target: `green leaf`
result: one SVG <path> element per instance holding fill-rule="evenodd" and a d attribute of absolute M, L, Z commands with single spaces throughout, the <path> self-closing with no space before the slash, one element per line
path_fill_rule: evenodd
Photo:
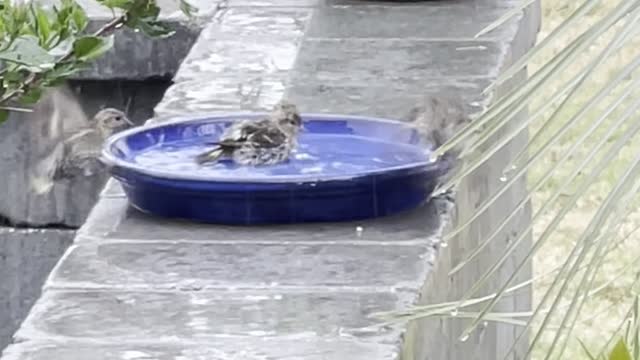
<path fill-rule="evenodd" d="M 134 2 L 133 0 L 98 0 L 99 3 L 105 6 L 110 8 L 114 8 L 127 9 L 131 7 Z"/>
<path fill-rule="evenodd" d="M 46 50 L 39 46 L 39 39 L 31 35 L 24 35 L 15 39 L 15 40 L 8 49 L 0 54 L 0 59 L 22 65 L 33 72 L 40 72 L 52 68 L 55 64 L 55 60 L 53 56 L 49 54 Z"/>
<path fill-rule="evenodd" d="M 71 16 L 77 32 L 81 32 L 85 30 L 87 25 L 88 25 L 88 18 L 85 11 L 81 7 L 77 6 L 72 10 Z"/>
<path fill-rule="evenodd" d="M 157 21 L 150 21 L 140 20 L 136 26 L 136 28 L 140 30 L 147 35 L 151 37 L 159 38 L 163 38 L 168 37 L 174 34 L 175 32 L 170 26 L 161 22 Z"/>
<path fill-rule="evenodd" d="M 185 0 L 179 0 L 179 7 L 180 9 L 187 17 L 192 18 L 198 11 L 198 9 L 194 6 L 189 3 Z"/>
<path fill-rule="evenodd" d="M 152 20 L 156 20 L 160 12 L 160 8 L 156 5 L 154 1 L 146 0 L 138 0 L 127 9 L 125 10 L 130 14 L 130 18 L 149 21 Z"/>
<path fill-rule="evenodd" d="M 40 45 L 45 47 L 49 40 L 51 35 L 51 26 L 48 14 L 39 6 L 32 4 L 31 6 L 32 14 L 34 18 L 37 30 L 37 35 L 40 40 Z"/>
<path fill-rule="evenodd" d="M 60 41 L 57 41 L 57 44 L 53 47 L 49 49 L 49 52 L 52 56 L 57 57 L 61 57 L 65 55 L 71 51 L 73 46 L 73 42 L 72 39 L 68 38 Z"/>
<path fill-rule="evenodd" d="M 88 61 L 93 60 L 101 56 L 112 48 L 113 44 L 113 35 L 105 37 L 86 36 L 76 39 L 73 44 L 73 53 L 76 58 L 81 61 Z"/>
<path fill-rule="evenodd" d="M 15 71 L 9 71 L 4 74 L 3 75 L 1 79 L 6 82 L 15 82 L 19 81 L 25 77 L 19 72 Z"/>
<path fill-rule="evenodd" d="M 42 78 L 42 82 L 43 86 L 52 87 L 60 85 L 70 76 L 82 70 L 86 67 L 86 63 L 72 62 L 66 62 L 55 65 L 57 66 L 54 69 L 43 74 Z"/>
<path fill-rule="evenodd" d="M 151 37 L 161 38 L 173 35 L 176 32 L 170 28 L 168 24 L 158 21 L 158 17 L 160 13 L 160 9 L 153 1 L 147 0 L 139 0 L 126 10 L 126 20 L 125 25 L 133 29 L 138 30 Z"/>
<path fill-rule="evenodd" d="M 620 339 L 610 354 L 608 359 L 611 360 L 632 360 L 630 353 L 624 340 Z"/>
<path fill-rule="evenodd" d="M 9 114 L 9 111 L 0 109 L 0 124 L 4 123 L 8 118 Z"/>
<path fill-rule="evenodd" d="M 38 102 L 38 101 L 41 97 L 43 93 L 43 89 L 39 88 L 31 88 L 28 92 L 20 96 L 19 100 L 21 104 L 34 104 Z"/>

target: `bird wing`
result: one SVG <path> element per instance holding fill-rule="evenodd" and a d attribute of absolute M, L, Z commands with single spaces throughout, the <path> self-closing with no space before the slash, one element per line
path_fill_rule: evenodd
<path fill-rule="evenodd" d="M 241 146 L 254 134 L 261 131 L 266 128 L 269 128 L 271 124 L 268 119 L 257 120 L 259 121 L 245 120 L 234 124 L 227 129 L 218 142 L 211 143 L 211 145 L 219 145 L 223 147 L 233 147 L 233 148 Z"/>
<path fill-rule="evenodd" d="M 63 143 L 68 136 L 86 128 L 90 125 L 87 117 L 75 96 L 68 86 L 63 86 L 49 89 L 34 108 L 26 125 L 32 141 L 29 156 L 31 164 L 29 170 L 31 177 L 32 187 L 39 194 L 50 191 L 53 185 L 52 175 L 55 170 L 64 159 L 64 147 Z"/>
<path fill-rule="evenodd" d="M 96 129 L 87 129 L 73 135 L 64 141 L 64 150 L 65 154 L 64 159 L 56 172 L 55 178 L 64 178 L 76 176 L 81 174 L 85 176 L 89 176 L 95 174 L 104 167 L 100 159 L 102 140 Z"/>
<path fill-rule="evenodd" d="M 270 126 L 259 129 L 249 135 L 247 139 L 247 142 L 251 143 L 252 146 L 263 148 L 271 148 L 280 146 L 287 141 L 287 136 L 281 130 L 274 126 Z"/>

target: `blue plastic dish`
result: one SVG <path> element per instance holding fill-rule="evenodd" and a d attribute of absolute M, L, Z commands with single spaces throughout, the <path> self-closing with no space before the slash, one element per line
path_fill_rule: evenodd
<path fill-rule="evenodd" d="M 340 115 L 303 114 L 304 128 L 300 136 L 298 149 L 288 162 L 272 166 L 242 167 L 228 161 L 201 167 L 193 161 L 193 156 L 206 149 L 206 143 L 216 140 L 233 120 L 263 118 L 265 113 L 218 115 L 187 119 L 183 118 L 155 125 L 131 129 L 112 136 L 104 145 L 103 159 L 111 167 L 112 176 L 120 182 L 132 206 L 144 212 L 163 217 L 190 219 L 196 221 L 223 224 L 264 224 L 347 221 L 385 216 L 412 209 L 423 203 L 434 189 L 437 179 L 448 169 L 444 162 L 430 162 L 427 144 L 422 143 L 415 128 L 400 122 L 374 118 Z"/>

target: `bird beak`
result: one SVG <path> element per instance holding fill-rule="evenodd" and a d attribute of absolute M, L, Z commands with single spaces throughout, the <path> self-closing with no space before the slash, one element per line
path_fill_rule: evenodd
<path fill-rule="evenodd" d="M 124 119 L 124 120 L 127 124 L 131 126 L 135 126 L 135 125 L 129 118 L 125 116 Z"/>

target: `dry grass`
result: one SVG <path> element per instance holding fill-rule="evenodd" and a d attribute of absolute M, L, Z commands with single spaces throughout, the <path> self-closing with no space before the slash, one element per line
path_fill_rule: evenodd
<path fill-rule="evenodd" d="M 632 287 L 638 266 L 636 258 L 640 257 L 639 235 L 633 235 L 617 249 L 608 253 L 605 264 L 598 274 L 596 285 L 612 281 L 603 291 L 589 298 L 584 307 L 574 335 L 595 349 L 610 337 L 621 321 L 632 299 Z M 592 216 L 626 167 L 640 149 L 635 143 L 627 147 L 607 169 L 561 224 L 555 235 L 537 254 L 534 261 L 534 272 L 539 274 L 562 264 Z M 562 113 L 561 121 L 545 130 L 543 142 L 567 120 L 621 68 L 640 52 L 637 40 L 606 61 L 594 77 L 589 79 L 567 110 Z M 530 184 L 542 175 L 550 165 L 557 161 L 583 132 L 598 113 L 607 107 L 610 99 L 590 112 L 559 141 L 530 172 Z M 536 193 L 534 199 L 534 211 L 553 193 L 576 164 L 591 150 L 590 146 L 605 133 L 604 128 L 623 112 L 617 111 L 599 130 L 584 143 L 555 176 Z M 559 0 L 543 0 L 543 27 L 540 39 L 545 36 L 583 1 Z M 619 2 L 606 0 L 564 38 L 554 43 L 552 48 L 540 57 L 530 69 L 534 71 L 572 38 L 578 35 Z M 572 339 L 563 359 L 576 359 L 585 358 L 577 341 Z M 634 212 L 624 223 L 621 233 L 625 234 L 640 225 L 640 213 Z M 552 330 L 535 349 L 534 359 L 544 359 L 545 350 L 551 341 Z M 537 303 L 550 285 L 550 278 L 537 283 L 534 288 L 534 298 Z M 535 225 L 534 236 L 539 234 L 554 215 L 554 211 L 550 211 Z M 584 56 L 572 67 L 573 72 L 592 60 L 593 56 Z M 614 275 L 625 266 L 631 267 L 623 276 L 618 278 Z M 623 126 L 610 140 L 615 140 L 624 130 Z M 532 134 L 540 128 L 540 124 L 534 124 L 531 129 Z M 613 34 L 608 34 L 599 45 L 604 45 Z M 632 98 L 639 99 L 640 91 L 636 91 Z M 555 209 L 559 209 L 565 195 Z M 571 194 L 572 189 L 567 189 L 566 195 Z M 572 71 L 568 71 L 564 76 L 570 76 Z M 603 47 L 597 46 L 595 52 Z"/>

